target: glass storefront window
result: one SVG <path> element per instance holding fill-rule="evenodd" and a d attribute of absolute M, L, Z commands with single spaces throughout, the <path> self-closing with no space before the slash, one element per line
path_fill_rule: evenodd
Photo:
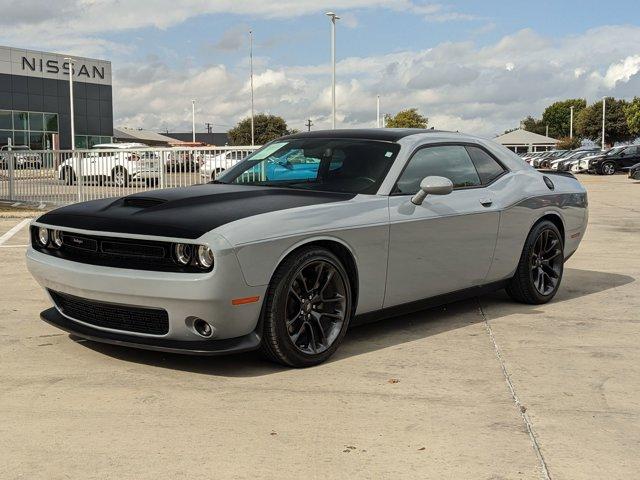
<path fill-rule="evenodd" d="M 29 129 L 28 126 L 28 112 L 14 112 L 13 115 L 14 130 L 21 130 L 25 131 Z"/>
<path fill-rule="evenodd" d="M 43 114 L 41 113 L 34 113 L 30 112 L 29 115 L 29 130 L 34 131 L 42 131 L 44 130 L 43 119 Z"/>
<path fill-rule="evenodd" d="M 8 144 L 8 139 L 13 137 L 12 136 L 12 131 L 8 130 L 0 130 L 0 146 L 4 146 Z"/>
<path fill-rule="evenodd" d="M 30 144 L 29 143 L 29 136 L 28 132 L 25 132 L 18 131 L 14 132 L 14 145 L 18 146 L 22 146 Z"/>
<path fill-rule="evenodd" d="M 80 135 L 76 135 L 75 138 L 75 148 L 78 149 L 86 149 L 87 147 L 87 136 Z"/>
<path fill-rule="evenodd" d="M 43 150 L 43 135 L 45 134 L 38 132 L 31 132 L 30 137 L 30 141 L 29 145 L 32 150 Z"/>
<path fill-rule="evenodd" d="M 58 130 L 58 116 L 57 114 L 45 113 L 44 116 L 44 126 L 46 131 L 51 132 L 57 132 Z"/>
<path fill-rule="evenodd" d="M 88 139 L 87 148 L 89 148 L 93 147 L 93 146 L 101 143 L 101 137 L 97 136 L 89 136 Z"/>
<path fill-rule="evenodd" d="M 12 130 L 13 128 L 12 117 L 12 112 L 10 111 L 0 111 L 0 129 Z"/>

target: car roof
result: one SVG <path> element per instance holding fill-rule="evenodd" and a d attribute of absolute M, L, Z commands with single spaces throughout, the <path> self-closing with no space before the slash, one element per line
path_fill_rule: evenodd
<path fill-rule="evenodd" d="M 105 143 L 101 144 L 92 145 L 91 149 L 102 148 L 118 149 L 135 148 L 148 148 L 147 145 L 140 143 Z"/>
<path fill-rule="evenodd" d="M 317 130 L 309 132 L 302 132 L 282 137 L 282 139 L 316 138 L 362 139 L 395 142 L 405 137 L 418 134 L 437 133 L 441 133 L 441 131 L 432 129 L 408 128 L 369 128 L 365 129 L 346 129 L 324 130 Z"/>

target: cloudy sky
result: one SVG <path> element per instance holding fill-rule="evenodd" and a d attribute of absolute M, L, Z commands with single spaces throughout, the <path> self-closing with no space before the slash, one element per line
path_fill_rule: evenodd
<path fill-rule="evenodd" d="M 338 126 L 375 126 L 376 95 L 380 94 L 383 113 L 416 106 L 435 128 L 492 136 L 516 125 L 526 114 L 540 115 L 544 106 L 555 100 L 570 97 L 586 97 L 590 102 L 605 95 L 631 98 L 640 92 L 640 23 L 635 0 L 498 1 L 494 0 L 429 3 L 417 0 L 347 0 L 328 2 L 316 0 L 0 0 L 0 44 L 111 60 L 113 65 L 115 124 L 121 126 L 190 131 L 191 98 L 197 98 L 197 130 L 204 130 L 204 122 L 213 122 L 215 131 L 225 131 L 249 113 L 248 30 L 254 31 L 255 110 L 282 115 L 293 128 L 302 129 L 307 118 L 311 118 L 316 128 L 330 127 L 330 23 L 323 13 L 331 9 L 340 14 L 337 39 Z"/>

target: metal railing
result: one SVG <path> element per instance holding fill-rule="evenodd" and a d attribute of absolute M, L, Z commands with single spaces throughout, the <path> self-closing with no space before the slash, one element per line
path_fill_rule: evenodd
<path fill-rule="evenodd" d="M 239 162 L 259 147 L 243 146 L 242 147 L 162 148 L 91 150 L 58 150 L 52 151 L 4 150 L 0 152 L 0 200 L 56 204 L 61 205 L 81 201 L 126 195 L 132 193 L 160 188 L 180 187 L 209 182 L 222 172 Z"/>

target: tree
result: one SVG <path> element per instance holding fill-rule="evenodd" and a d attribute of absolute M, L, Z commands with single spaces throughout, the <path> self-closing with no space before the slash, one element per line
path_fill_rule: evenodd
<path fill-rule="evenodd" d="M 387 128 L 427 128 L 428 120 L 429 119 L 419 114 L 416 108 L 410 108 L 399 112 L 394 116 L 388 115 L 390 114 L 385 115 L 385 123 Z"/>
<path fill-rule="evenodd" d="M 558 139 L 557 148 L 563 150 L 571 150 L 579 148 L 581 145 L 581 140 L 575 136 L 572 138 L 566 136 Z"/>
<path fill-rule="evenodd" d="M 541 120 L 536 119 L 531 116 L 527 116 L 526 118 L 522 120 L 521 124 L 523 129 L 527 131 L 543 135 L 545 134 L 545 127 Z"/>
<path fill-rule="evenodd" d="M 640 97 L 634 97 L 634 99 L 626 105 L 624 109 L 628 127 L 630 134 L 636 135 L 640 134 Z"/>
<path fill-rule="evenodd" d="M 254 116 L 254 133 L 256 145 L 262 145 L 272 140 L 287 134 L 291 133 L 284 119 L 279 116 L 263 114 L 258 114 Z M 229 140 L 231 145 L 251 145 L 251 118 L 244 118 L 235 127 L 228 131 Z"/>
<path fill-rule="evenodd" d="M 613 145 L 618 142 L 627 141 L 634 137 L 629 130 L 625 113 L 625 107 L 629 104 L 624 100 L 617 100 L 611 97 L 607 97 L 606 102 L 605 127 L 605 145 Z M 582 110 L 578 116 L 576 123 L 576 132 L 582 137 L 590 139 L 599 143 L 602 135 L 602 102 L 598 101 Z"/>
<path fill-rule="evenodd" d="M 570 121 L 571 111 L 570 107 L 574 106 L 574 128 L 576 118 L 580 111 L 586 108 L 586 99 L 569 99 L 556 102 L 550 105 L 544 110 L 541 123 L 546 128 L 547 124 L 549 128 L 549 136 L 555 138 L 567 137 L 570 132 Z"/>

